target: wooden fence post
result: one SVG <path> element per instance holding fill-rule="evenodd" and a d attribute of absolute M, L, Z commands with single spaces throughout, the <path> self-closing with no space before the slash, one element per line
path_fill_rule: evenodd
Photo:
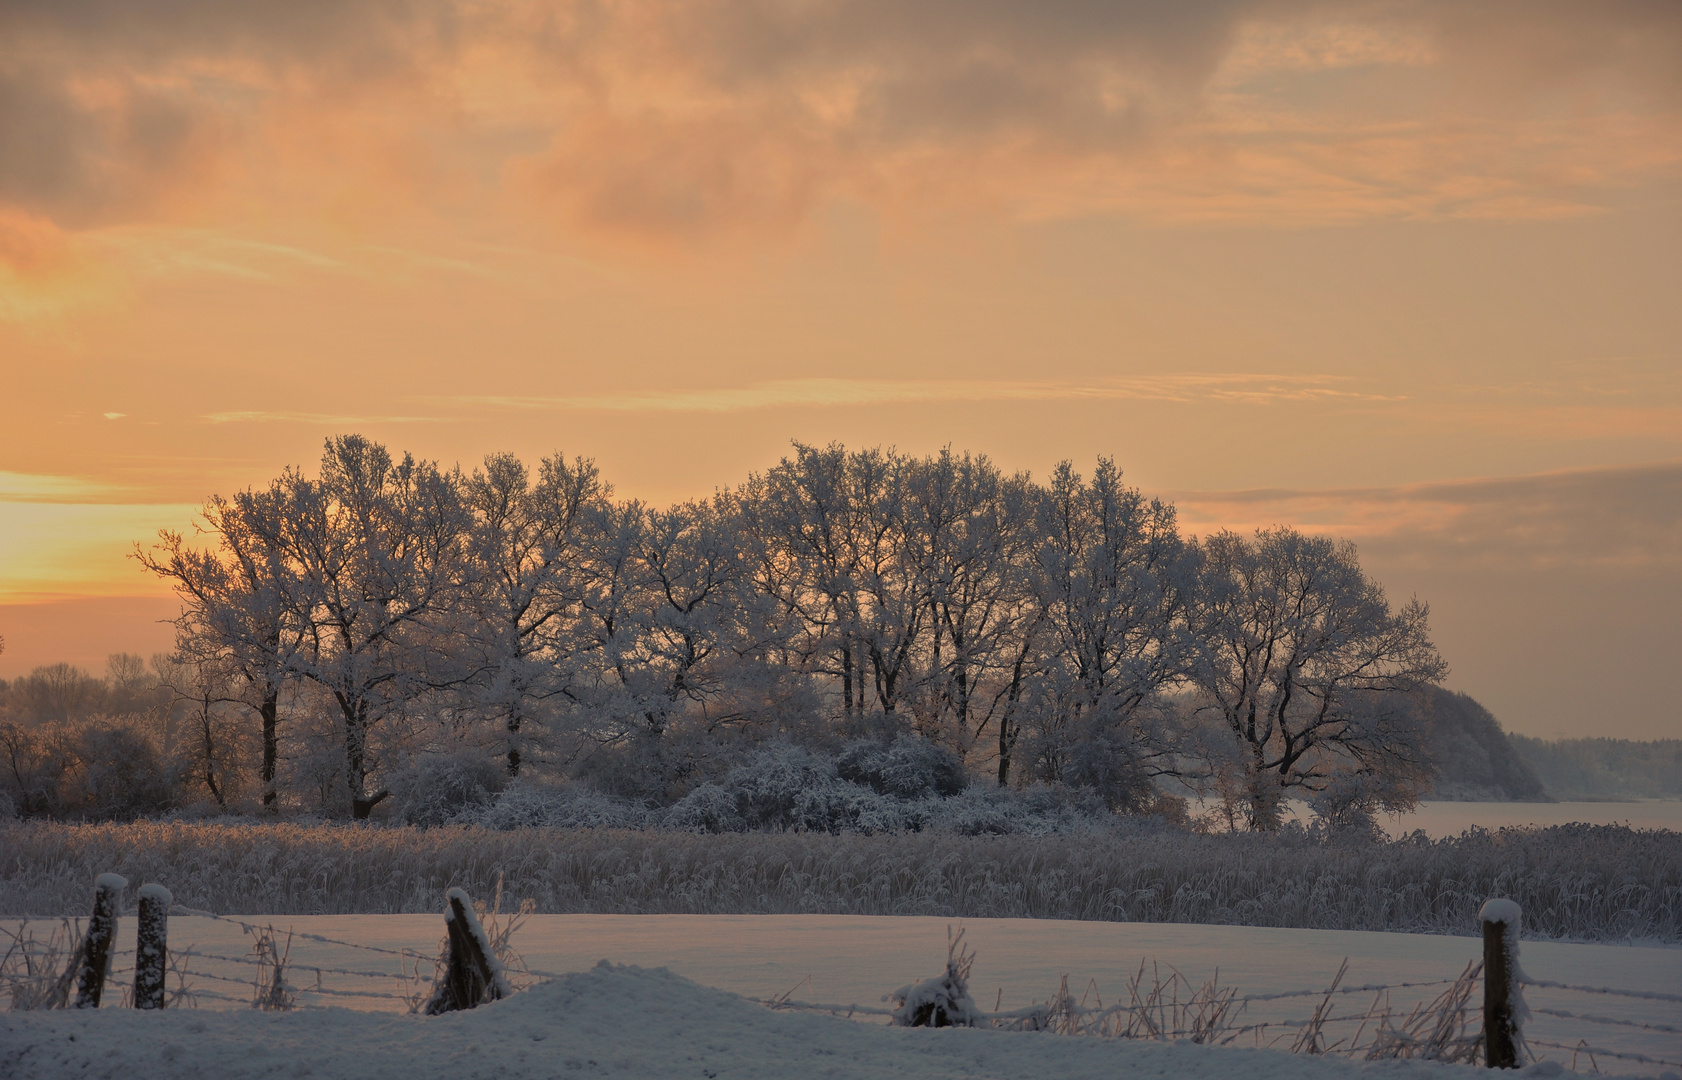
<path fill-rule="evenodd" d="M 472 1008 L 486 1000 L 497 1000 L 507 996 L 508 986 L 499 964 L 489 952 L 488 941 L 472 908 L 470 898 L 464 889 L 452 888 L 447 892 L 445 918 L 449 946 L 444 979 L 422 1011 L 427 1015 L 437 1015 L 446 1012 Z"/>
<path fill-rule="evenodd" d="M 1515 902 L 1505 899 L 1491 899 L 1484 904 L 1479 914 L 1482 925 L 1485 989 L 1483 1010 L 1486 1064 L 1490 1068 L 1519 1068 L 1517 1043 L 1519 1031 L 1515 1007 L 1517 966 L 1515 962 L 1522 910 Z"/>
<path fill-rule="evenodd" d="M 75 1008 L 98 1008 L 105 980 L 111 965 L 113 943 L 120 899 L 128 883 L 121 875 L 101 874 L 96 878 L 94 903 L 79 959 L 78 986 Z"/>
<path fill-rule="evenodd" d="M 138 890 L 137 942 L 133 991 L 133 1006 L 139 1009 L 162 1009 L 165 1005 L 165 981 L 167 961 L 167 919 L 172 897 L 168 889 L 157 883 L 147 883 Z"/>

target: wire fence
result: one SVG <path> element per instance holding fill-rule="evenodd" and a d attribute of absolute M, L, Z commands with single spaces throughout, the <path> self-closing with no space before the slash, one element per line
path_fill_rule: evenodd
<path fill-rule="evenodd" d="M 1430 1049 L 1461 1054 L 1482 1041 L 1481 965 L 1472 965 L 1458 978 L 1341 985 L 1342 971 L 1329 986 L 1249 994 L 1207 983 L 1196 987 L 1175 971 L 1168 979 L 1135 977 L 1126 1003 L 1095 1004 L 1095 984 L 1077 1001 L 1064 985 L 1044 1002 L 1019 1009 L 976 1013 L 987 1026 L 1080 1034 L 1233 1044 L 1247 1039 L 1259 1045 L 1361 1058 L 1433 1056 Z M 174 1004 L 261 1007 L 267 989 L 284 984 L 287 1008 L 309 1009 L 338 1006 L 417 1011 L 443 972 L 437 950 L 385 947 L 174 905 L 171 914 L 205 918 L 236 927 L 253 945 L 245 955 L 188 946 L 171 951 Z M 1682 1036 L 1682 1025 L 1648 1017 L 1559 1007 L 1551 1003 L 1531 1005 L 1528 1013 L 1554 1022 L 1522 1041 L 1533 1061 L 1555 1052 L 1573 1068 L 1600 1072 L 1600 1059 L 1682 1070 L 1682 1046 L 1655 1053 L 1650 1042 L 1632 1047 L 1610 1037 L 1619 1034 L 1666 1040 Z M 25 929 L 0 930 L 13 938 L 5 960 L 8 970 L 42 970 L 45 960 L 64 958 L 72 941 L 80 943 L 80 920 L 61 920 L 64 932 L 50 942 L 27 937 Z M 1521 978 L 1520 988 L 1626 1003 L 1682 1004 L 1682 994 Z M 879 1006 L 799 1001 L 787 995 L 758 1001 L 772 1009 L 891 1019 L 899 1010 Z M 379 960 L 364 966 L 292 959 L 289 941 L 306 942 Z M 134 949 L 114 950 L 109 985 L 117 992 L 132 993 Z M 1310 1016 L 1250 1017 L 1276 1003 L 1318 998 L 1320 1003 Z M 516 956 L 507 971 L 518 989 L 562 975 L 524 965 Z M 1334 1004 L 1353 995 L 1374 995 L 1366 1011 L 1339 1012 Z M 1438 994 L 1433 1001 L 1393 1007 L 1389 996 L 1398 992 L 1417 998 L 1419 990 Z M 1360 1030 L 1342 1037 L 1332 1033 L 1350 1024 Z"/>

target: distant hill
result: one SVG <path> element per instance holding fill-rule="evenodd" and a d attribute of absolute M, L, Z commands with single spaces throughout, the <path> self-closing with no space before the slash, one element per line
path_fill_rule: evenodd
<path fill-rule="evenodd" d="M 1430 688 L 1422 709 L 1427 720 L 1428 750 L 1439 774 L 1429 799 L 1470 801 L 1550 801 L 1551 785 L 1546 785 L 1535 767 L 1515 750 L 1512 736 L 1506 735 L 1493 715 L 1468 695 L 1439 688 Z"/>
<path fill-rule="evenodd" d="M 1682 739 L 1640 741 L 1600 738 L 1545 740 L 1516 735 L 1508 737 L 1514 748 L 1542 779 L 1548 791 L 1559 800 L 1590 800 L 1631 798 L 1682 798 Z"/>

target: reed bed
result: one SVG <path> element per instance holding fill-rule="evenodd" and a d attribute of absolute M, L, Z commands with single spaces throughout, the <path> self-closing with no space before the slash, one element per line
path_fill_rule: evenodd
<path fill-rule="evenodd" d="M 377 828 L 296 824 L 127 823 L 77 825 L 21 821 L 0 828 L 0 915 L 82 915 L 98 872 L 167 883 L 181 905 L 237 915 L 431 912 L 449 886 L 485 896 L 502 873 L 508 895 L 543 913 L 810 913 L 1046 918 L 1476 934 L 1472 913 L 1488 896 L 1508 896 L 1523 906 L 1527 936 L 1592 941 L 1682 941 L 1682 834 L 1601 825 L 1472 832 L 1435 842 L 1421 836 L 1389 843 L 1329 842 L 1306 835 L 1200 834 L 1163 829 L 1050 837 L 781 833 L 707 835 L 653 830 L 578 829 Z"/>

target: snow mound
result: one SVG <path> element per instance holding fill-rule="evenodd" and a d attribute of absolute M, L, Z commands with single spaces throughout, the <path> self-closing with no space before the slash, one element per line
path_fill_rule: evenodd
<path fill-rule="evenodd" d="M 1480 921 L 1487 923 L 1500 923 L 1515 929 L 1521 924 L 1521 908 L 1516 902 L 1505 898 L 1491 898 L 1482 905 L 1479 914 Z"/>
<path fill-rule="evenodd" d="M 336 1008 L 282 1013 L 129 1010 L 0 1012 L 0 1074 L 15 1080 L 56 1080 L 67 1076 L 121 1080 L 298 1077 L 352 1080 L 462 1080 L 475 1077 L 533 1078 L 563 1075 L 751 1080 L 796 1076 L 897 1080 L 912 1076 L 934 1080 L 982 1075 L 1003 1080 L 1111 1080 L 1120 1075 L 1146 1075 L 1175 1080 L 1315 1080 L 1356 1076 L 1443 1079 L 1450 1067 L 1406 1060 L 1367 1065 L 1260 1050 L 1124 1041 L 984 1030 L 888 1028 L 822 1015 L 775 1012 L 731 994 L 701 986 L 668 972 L 603 963 L 591 970 L 567 975 L 501 1002 L 439 1017 L 361 1013 Z M 1524 1070 L 1514 1075 L 1558 1075 Z"/>

